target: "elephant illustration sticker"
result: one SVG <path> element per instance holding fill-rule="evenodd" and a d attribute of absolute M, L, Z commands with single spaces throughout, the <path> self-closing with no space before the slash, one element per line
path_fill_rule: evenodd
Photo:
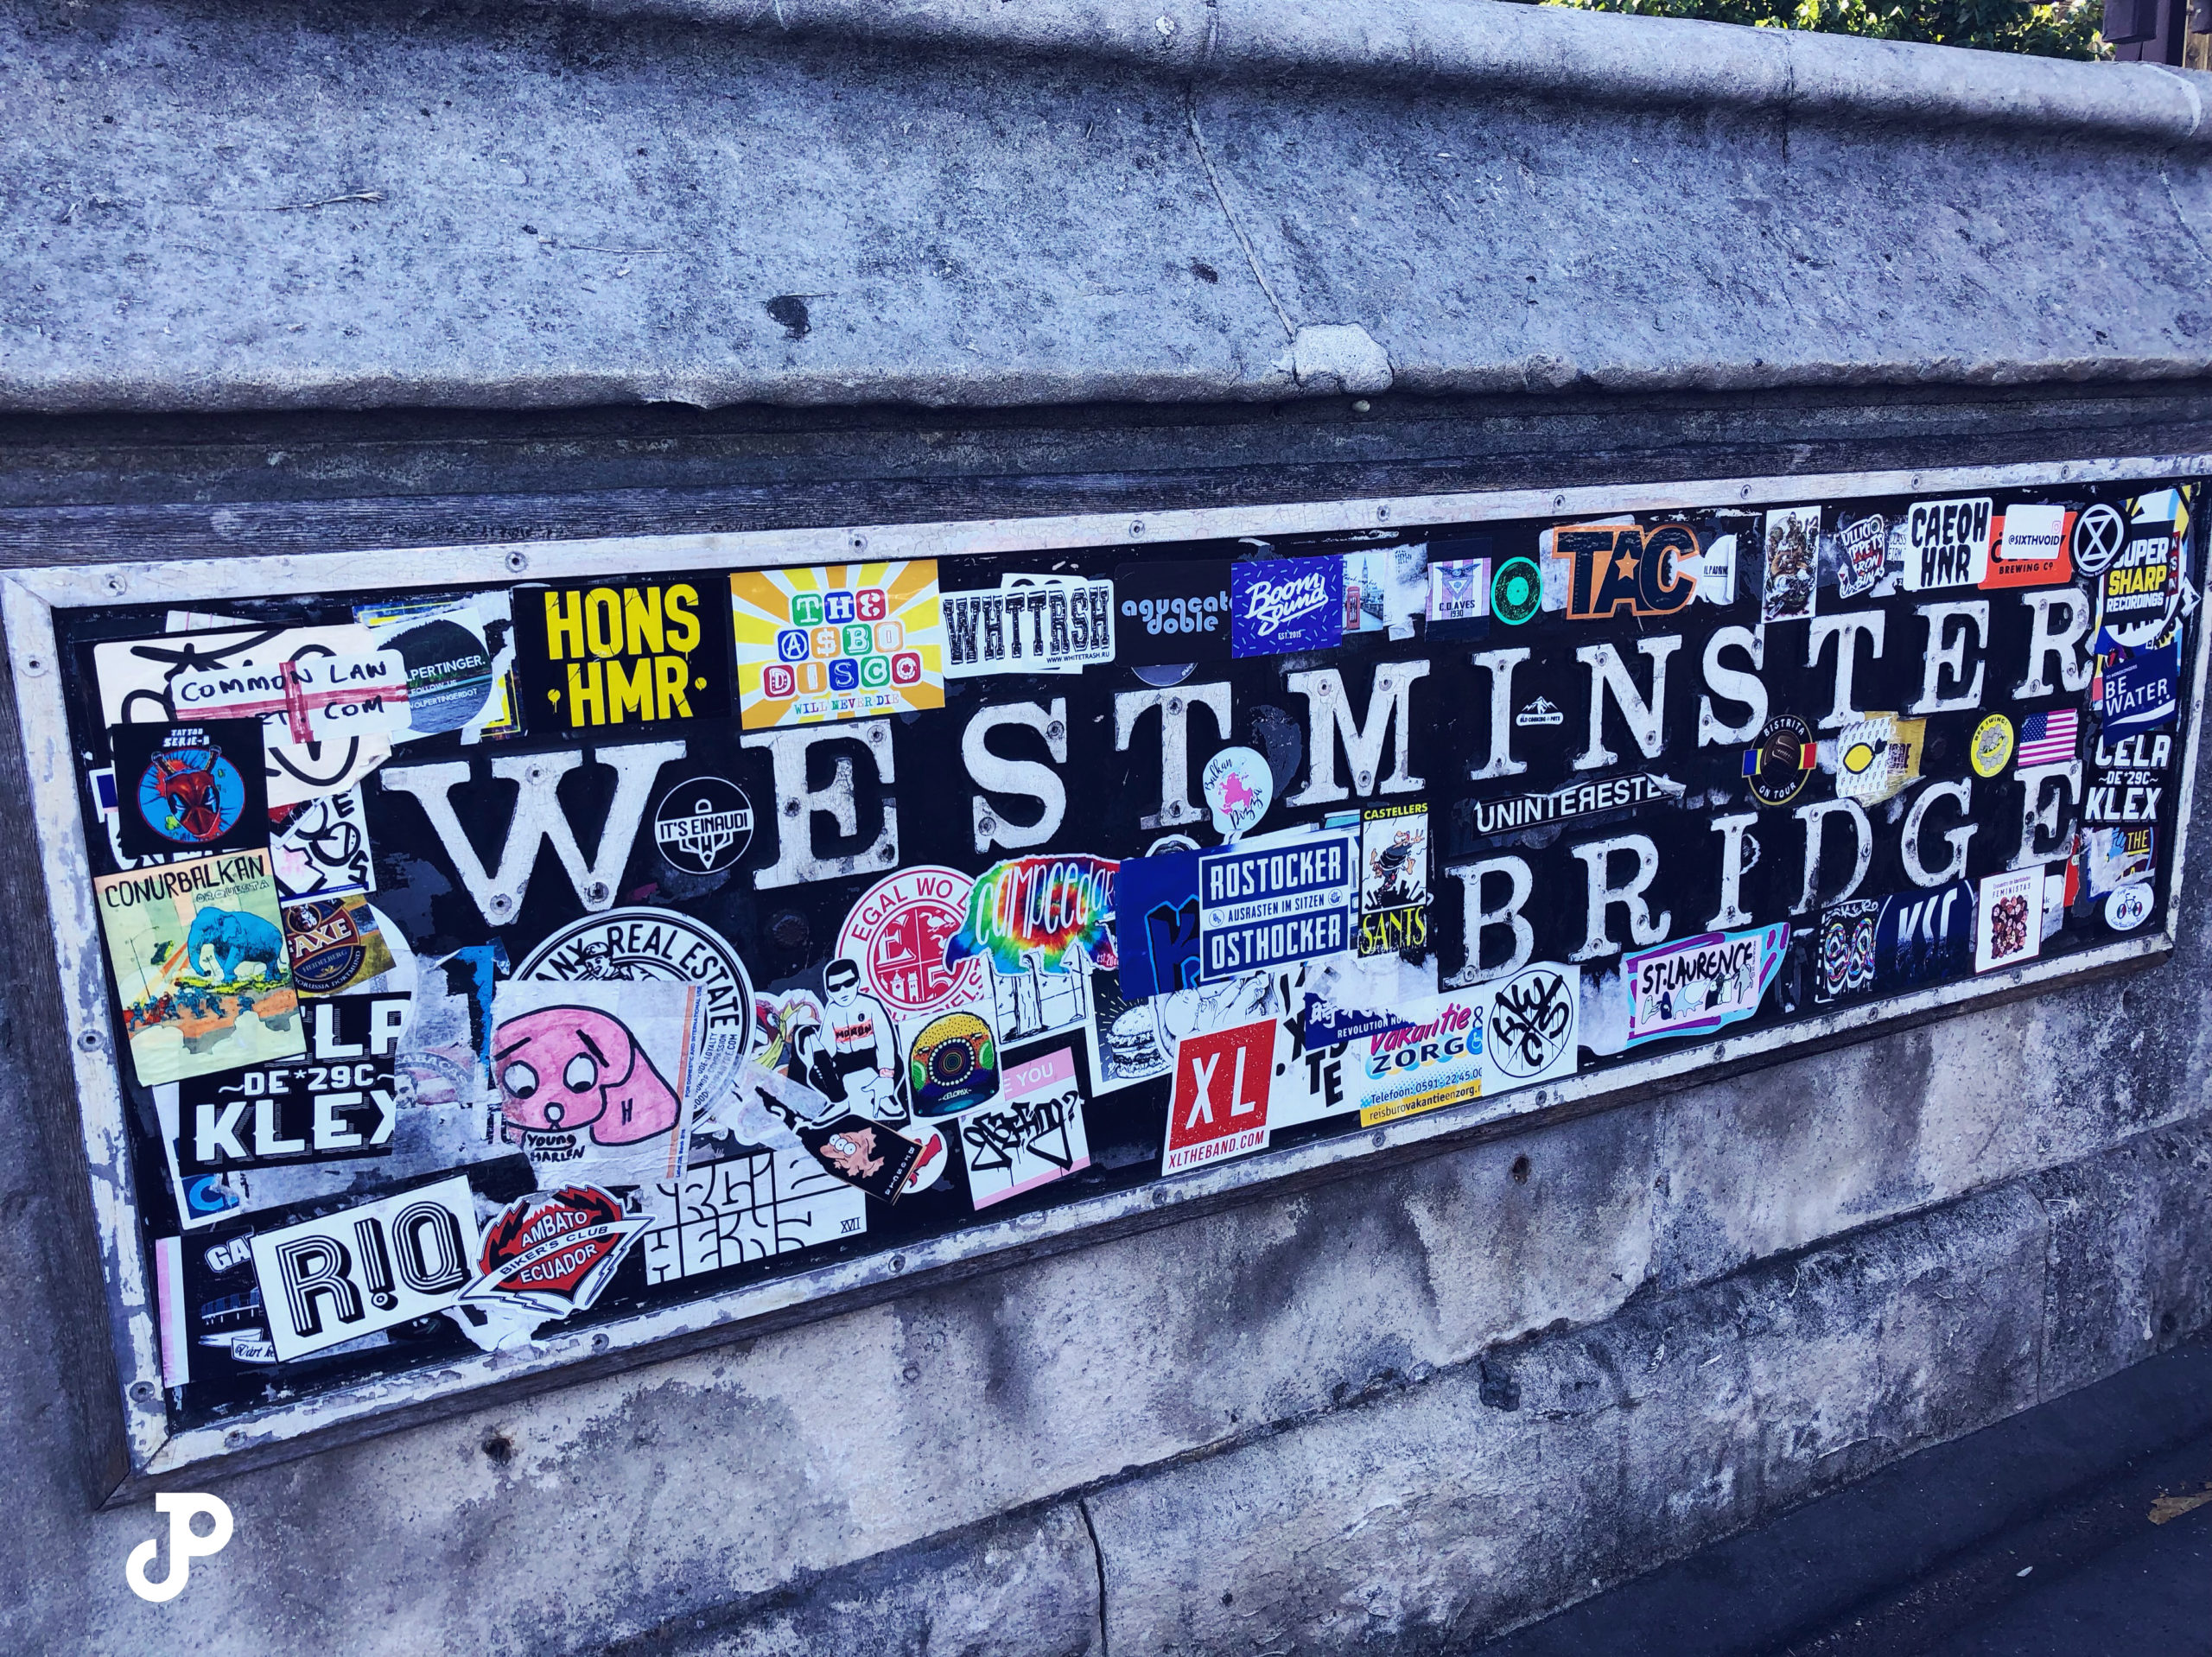
<path fill-rule="evenodd" d="M 275 883 L 265 850 L 193 858 L 95 879 L 94 886 L 137 1080 L 148 1087 L 250 1066 L 301 1057 L 306 1052 L 296 992 L 291 977 Z"/>

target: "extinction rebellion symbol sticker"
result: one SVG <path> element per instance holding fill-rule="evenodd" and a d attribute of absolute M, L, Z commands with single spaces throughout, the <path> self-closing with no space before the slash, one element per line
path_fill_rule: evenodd
<path fill-rule="evenodd" d="M 675 869 L 694 874 L 711 874 L 730 868 L 746 854 L 753 832 L 753 815 L 747 797 L 739 787 L 721 778 L 702 775 L 672 788 L 658 804 L 654 821 L 655 841 L 662 857 Z"/>

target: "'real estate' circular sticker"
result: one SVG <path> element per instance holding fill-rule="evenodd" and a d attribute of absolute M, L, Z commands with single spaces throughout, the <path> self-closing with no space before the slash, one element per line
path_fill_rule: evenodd
<path fill-rule="evenodd" d="M 680 784 L 664 796 L 654 815 L 654 841 L 661 856 L 672 868 L 690 874 L 713 874 L 730 868 L 745 854 L 753 835 L 753 815 L 747 797 L 740 787 L 721 777 L 699 776 Z"/>
<path fill-rule="evenodd" d="M 1535 562 L 1525 557 L 1516 557 L 1503 562 L 1493 580 L 1491 612 L 1499 621 L 1512 625 L 1523 625 L 1537 613 L 1542 604 L 1541 574 Z"/>
<path fill-rule="evenodd" d="M 526 957 L 514 975 L 519 980 L 547 981 L 661 981 L 697 985 L 706 995 L 705 1038 L 694 1104 L 702 1112 L 715 1103 L 751 1043 L 753 994 L 749 976 L 735 950 L 720 935 L 680 912 L 653 907 L 618 908 L 585 917 L 547 937 Z"/>
<path fill-rule="evenodd" d="M 2009 761 L 2014 750 L 2014 731 L 2009 718 L 2000 714 L 1992 714 L 1980 721 L 1974 733 L 1970 751 L 1970 763 L 1975 774 L 1986 779 L 1996 777 Z"/>

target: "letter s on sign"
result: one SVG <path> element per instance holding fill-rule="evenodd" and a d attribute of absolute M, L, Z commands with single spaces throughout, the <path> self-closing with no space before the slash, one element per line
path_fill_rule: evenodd
<path fill-rule="evenodd" d="M 192 1558 L 214 1555 L 226 1546 L 232 1533 L 232 1515 L 226 1503 L 210 1495 L 178 1493 L 156 1495 L 153 1507 L 168 1517 L 170 1570 L 161 1582 L 149 1581 L 145 1570 L 159 1549 L 158 1540 L 150 1538 L 136 1546 L 127 1559 L 125 1571 L 127 1584 L 140 1598 L 159 1604 L 177 1597 L 188 1584 Z M 192 1520 L 203 1513 L 213 1520 L 213 1528 L 205 1537 L 193 1533 Z"/>

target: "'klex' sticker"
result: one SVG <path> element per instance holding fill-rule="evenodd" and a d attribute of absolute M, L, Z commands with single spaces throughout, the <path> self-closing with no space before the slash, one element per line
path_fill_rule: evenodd
<path fill-rule="evenodd" d="M 1552 556 L 1565 562 L 1567 576 L 1567 615 L 1576 620 L 1604 620 L 1624 610 L 1638 616 L 1668 615 L 1681 609 L 1694 598 L 1703 553 L 1694 532 L 1685 524 L 1673 524 L 1646 529 L 1637 527 L 1560 528 L 1551 532 Z"/>
<path fill-rule="evenodd" d="M 177 1172 L 185 1175 L 389 1155 L 396 1118 L 392 1057 L 410 1007 L 407 997 L 345 995 L 315 1002 L 304 1010 L 310 1037 L 308 1057 L 219 1076 L 190 1078 L 178 1084 Z"/>
<path fill-rule="evenodd" d="M 943 708 L 946 644 L 935 561 L 917 561 L 737 573 L 729 576 L 742 726 L 747 731 Z"/>
<path fill-rule="evenodd" d="M 527 726 L 532 730 L 593 731 L 726 717 L 729 711 L 727 630 L 714 586 L 702 577 L 647 576 L 633 579 L 517 588 L 513 595 L 517 665 Z"/>
<path fill-rule="evenodd" d="M 471 1277 L 477 1236 L 474 1202 L 467 1178 L 456 1174 L 437 1183 L 283 1228 L 258 1232 L 251 1239 L 252 1256 L 276 1358 L 285 1362 L 454 1305 Z"/>

